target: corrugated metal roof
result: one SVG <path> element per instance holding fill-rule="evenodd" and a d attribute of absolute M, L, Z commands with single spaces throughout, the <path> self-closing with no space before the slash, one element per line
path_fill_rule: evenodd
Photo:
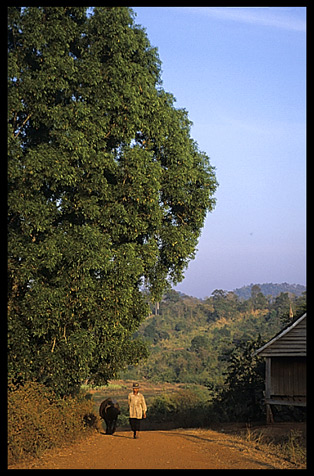
<path fill-rule="evenodd" d="M 306 319 L 307 313 L 304 313 L 303 315 L 290 324 L 288 325 L 269 341 L 256 351 L 255 355 L 267 357 L 274 356 L 298 356 L 302 357 L 306 356 Z"/>

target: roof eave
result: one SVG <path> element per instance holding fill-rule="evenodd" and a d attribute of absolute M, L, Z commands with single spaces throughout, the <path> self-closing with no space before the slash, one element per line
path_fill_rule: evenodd
<path fill-rule="evenodd" d="M 261 355 L 262 352 L 267 348 L 286 334 L 297 325 L 306 317 L 307 313 L 305 312 L 304 314 L 297 319 L 294 323 L 289 326 L 285 327 L 279 334 L 274 337 L 260 348 L 256 351 L 255 350 L 254 355 Z M 265 352 L 262 356 L 266 356 Z"/>

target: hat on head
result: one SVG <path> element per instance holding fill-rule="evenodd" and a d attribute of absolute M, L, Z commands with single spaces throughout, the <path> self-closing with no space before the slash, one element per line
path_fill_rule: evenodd
<path fill-rule="evenodd" d="M 133 383 L 133 388 L 139 388 L 139 383 Z"/>

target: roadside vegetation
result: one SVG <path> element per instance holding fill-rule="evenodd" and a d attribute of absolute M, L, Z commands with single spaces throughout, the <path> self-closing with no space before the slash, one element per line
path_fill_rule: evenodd
<path fill-rule="evenodd" d="M 70 443 L 77 439 L 85 436 L 99 425 L 99 420 L 94 411 L 94 402 L 84 394 L 80 394 L 76 397 L 58 398 L 53 392 L 42 384 L 34 382 L 29 382 L 18 388 L 11 384 L 9 385 L 8 396 L 8 464 L 13 464 L 26 459 L 39 456 L 47 449 L 61 446 L 66 443 Z"/>
<path fill-rule="evenodd" d="M 293 429 L 287 430 L 276 435 L 275 431 L 271 432 L 272 428 L 255 429 L 255 430 L 248 427 L 245 432 L 241 437 L 252 446 L 259 450 L 269 454 L 280 455 L 286 460 L 294 464 L 299 469 L 306 469 L 306 433 L 304 429 Z"/>

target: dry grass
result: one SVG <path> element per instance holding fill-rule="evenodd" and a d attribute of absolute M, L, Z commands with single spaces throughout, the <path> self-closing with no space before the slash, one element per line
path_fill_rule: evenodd
<path fill-rule="evenodd" d="M 293 424 L 295 423 L 285 423 L 283 424 L 278 424 L 253 429 L 248 427 L 245 434 L 241 436 L 252 446 L 260 450 L 277 456 L 279 455 L 284 459 L 295 465 L 297 469 L 302 469 L 306 468 L 306 430 L 305 423 Z"/>
<path fill-rule="evenodd" d="M 12 464 L 23 459 L 41 455 L 44 450 L 58 446 L 68 441 L 73 441 L 91 428 L 96 428 L 98 424 L 98 417 L 93 413 L 94 405 L 92 401 L 81 396 L 76 398 L 57 399 L 52 392 L 42 385 L 35 382 L 28 382 L 23 387 L 15 388 L 11 386 L 8 393 L 8 463 Z"/>

